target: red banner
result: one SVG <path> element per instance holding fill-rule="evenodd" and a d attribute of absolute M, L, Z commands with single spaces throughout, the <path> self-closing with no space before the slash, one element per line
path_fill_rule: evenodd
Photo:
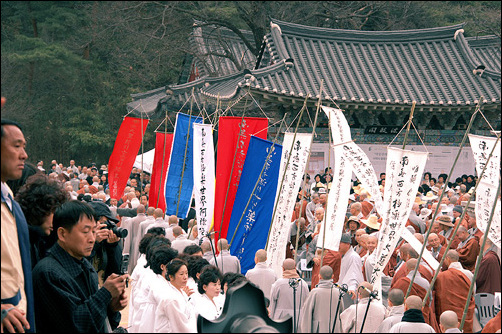
<path fill-rule="evenodd" d="M 151 182 L 149 194 L 149 207 L 160 208 L 165 212 L 166 207 L 165 196 L 165 187 L 164 185 L 169 165 L 173 138 L 173 134 L 171 133 L 166 134 L 157 132 L 156 137 L 155 152 L 153 165 L 151 178 Z"/>
<path fill-rule="evenodd" d="M 142 138 L 146 130 L 149 120 L 129 117 L 125 117 L 120 127 L 115 143 L 114 148 L 109 160 L 108 172 L 108 178 L 110 190 L 110 197 L 113 198 L 120 199 L 126 186 L 137 154 L 141 146 Z"/>
<path fill-rule="evenodd" d="M 250 139 L 252 135 L 263 139 L 267 139 L 267 133 L 268 121 L 266 118 L 240 117 L 223 116 L 219 120 L 215 191 L 214 226 L 213 230 L 219 232 L 221 227 L 221 235 L 215 233 L 215 243 L 220 238 L 226 238 L 230 219 L 235 198 Z"/>

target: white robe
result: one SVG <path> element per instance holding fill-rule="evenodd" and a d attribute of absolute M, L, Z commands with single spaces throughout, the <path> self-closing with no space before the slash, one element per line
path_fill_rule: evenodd
<path fill-rule="evenodd" d="M 362 324 L 368 303 L 369 298 L 364 298 L 359 300 L 358 304 L 351 305 L 349 308 L 345 309 L 340 316 L 341 317 L 342 331 L 344 333 L 359 333 L 361 329 Z M 372 300 L 368 312 L 364 325 L 363 333 L 372 333 L 376 331 L 384 319 L 386 310 L 384 306 L 379 301 Z M 357 319 L 356 316 L 356 306 L 357 308 Z M 357 330 L 354 329 L 357 324 Z"/>
<path fill-rule="evenodd" d="M 167 290 L 163 295 L 162 299 L 157 306 L 154 323 L 155 323 L 154 333 L 197 333 L 197 324 L 193 305 L 189 302 L 188 297 L 184 291 L 181 291 L 176 288 L 169 282 L 167 282 Z"/>
<path fill-rule="evenodd" d="M 151 332 L 152 330 L 148 331 L 144 326 L 148 327 L 148 323 L 153 323 L 154 319 L 154 314 L 148 314 L 149 309 L 148 296 L 152 281 L 156 279 L 156 275 L 150 268 L 144 268 L 146 269 L 135 284 L 131 293 L 131 301 L 133 301 L 133 317 L 130 317 L 128 322 L 130 327 L 127 331 L 134 333 Z"/>
<path fill-rule="evenodd" d="M 216 258 L 217 262 L 217 266 L 223 274 L 227 273 L 228 272 L 241 273 L 241 268 L 239 259 L 235 256 L 231 255 L 229 251 L 228 250 L 224 250 L 220 252 L 220 253 Z M 212 265 L 215 265 L 215 261 L 214 257 L 208 262 Z"/>
<path fill-rule="evenodd" d="M 427 323 L 407 322 L 400 322 L 392 326 L 388 333 L 436 333 L 434 329 L 429 325 Z"/>
<path fill-rule="evenodd" d="M 404 306 L 404 304 L 400 305 L 391 307 L 389 312 L 386 316 L 384 320 L 380 325 L 375 333 L 388 333 L 391 327 L 395 324 L 401 322 L 402 317 L 403 317 L 405 311 Z"/>
<path fill-rule="evenodd" d="M 219 300 L 215 297 L 212 302 L 204 292 L 197 300 L 195 304 L 195 314 L 196 320 L 199 314 L 200 315 L 208 320 L 214 320 L 218 318 L 221 314 L 223 306 L 218 303 Z"/>
<path fill-rule="evenodd" d="M 361 257 L 350 247 L 348 251 L 342 256 L 340 268 L 340 273 L 338 283 L 339 285 L 346 284 L 349 290 L 356 291 L 359 285 L 364 279 L 362 273 L 362 266 Z"/>

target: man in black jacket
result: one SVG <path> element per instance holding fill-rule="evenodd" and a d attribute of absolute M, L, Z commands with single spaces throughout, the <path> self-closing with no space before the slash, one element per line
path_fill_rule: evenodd
<path fill-rule="evenodd" d="M 73 200 L 62 205 L 54 214 L 53 225 L 57 232 L 58 240 L 50 250 L 49 255 L 43 259 L 35 266 L 33 274 L 37 331 L 42 332 L 109 332 L 120 324 L 120 311 L 126 307 L 128 301 L 125 291 L 125 286 L 128 275 L 111 274 L 99 289 L 97 273 L 85 257 L 89 256 L 94 246 L 97 225 L 94 216 L 94 210 L 86 203 Z"/>

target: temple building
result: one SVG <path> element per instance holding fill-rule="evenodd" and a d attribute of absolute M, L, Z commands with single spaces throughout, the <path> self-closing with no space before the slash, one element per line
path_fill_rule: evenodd
<path fill-rule="evenodd" d="M 312 131 L 318 101 L 325 105 L 342 109 L 351 127 L 352 137 L 357 143 L 388 144 L 408 121 L 414 100 L 413 123 L 427 145 L 458 146 L 463 137 L 468 123 L 478 103 L 486 118 L 477 115 L 470 132 L 490 136 L 490 126 L 499 131 L 501 126 L 501 42 L 498 36 L 464 37 L 464 24 L 435 28 L 397 31 L 362 31 L 320 28 L 285 22 L 273 19 L 270 24 L 270 32 L 264 37 L 259 55 L 253 55 L 240 37 L 230 30 L 195 22 L 191 40 L 193 52 L 187 56 L 179 82 L 144 93 L 132 95 L 133 101 L 127 104 L 128 111 L 134 114 L 146 113 L 151 118 L 164 118 L 167 114 L 172 120 L 178 111 L 188 112 L 192 107 L 194 114 L 203 108 L 208 116 L 219 110 L 218 115 L 269 117 L 269 124 L 276 124 L 285 116 L 289 126 L 296 125 L 298 114 L 304 104 L 308 107 L 302 118 L 299 131 L 304 132 Z M 328 119 L 319 111 L 315 142 L 328 141 Z M 409 136 L 410 143 L 420 143 L 418 136 Z M 277 125 L 270 128 L 269 136 L 273 136 Z M 244 35 L 252 39 L 252 34 L 244 31 Z"/>

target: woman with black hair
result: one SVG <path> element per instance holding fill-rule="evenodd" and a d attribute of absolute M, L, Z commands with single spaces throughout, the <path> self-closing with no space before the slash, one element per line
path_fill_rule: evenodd
<path fill-rule="evenodd" d="M 165 273 L 168 280 L 166 287 L 163 290 L 162 298 L 159 302 L 155 314 L 155 320 L 154 333 L 196 333 L 197 329 L 196 318 L 193 306 L 190 302 L 187 293 L 188 270 L 186 261 L 176 258 L 171 261 L 167 264 Z"/>
<path fill-rule="evenodd" d="M 50 241 L 48 238 L 53 229 L 53 221 L 54 211 L 70 199 L 69 193 L 65 190 L 60 182 L 51 179 L 46 175 L 42 173 L 37 173 L 25 179 L 26 183 L 17 192 L 16 199 L 25 215 L 29 230 L 31 259 L 32 269 L 46 255 L 48 250 L 54 243 L 57 237 L 55 236 Z"/>
<path fill-rule="evenodd" d="M 218 298 L 221 293 L 221 283 L 223 276 L 217 266 L 205 266 L 199 277 L 198 286 L 198 291 L 201 296 L 195 304 L 195 311 L 196 315 L 200 315 L 209 320 L 217 319 L 221 314 L 223 305 L 218 302 L 222 299 Z"/>

